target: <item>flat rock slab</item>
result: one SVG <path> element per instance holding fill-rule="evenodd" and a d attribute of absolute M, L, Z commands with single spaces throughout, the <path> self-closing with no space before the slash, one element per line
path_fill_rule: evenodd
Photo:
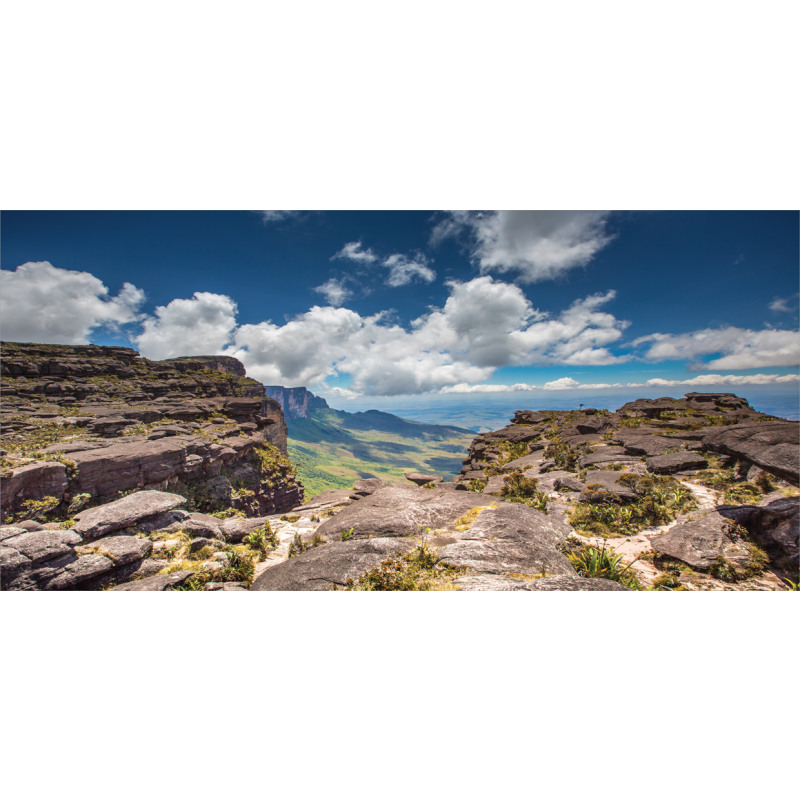
<path fill-rule="evenodd" d="M 651 537 L 650 541 L 654 549 L 658 552 L 679 560 L 697 569 L 709 569 L 720 557 L 738 567 L 746 567 L 750 562 L 750 552 L 746 544 L 734 530 L 735 521 L 720 513 L 713 511 L 698 519 L 677 524 L 665 534 Z"/>
<path fill-rule="evenodd" d="M 708 463 L 706 459 L 698 453 L 690 451 L 681 451 L 679 452 L 651 457 L 646 460 L 647 469 L 652 472 L 660 474 L 670 474 L 682 471 L 700 470 L 708 467 Z"/>
<path fill-rule="evenodd" d="M 486 504 L 486 498 L 476 493 L 417 488 L 401 485 L 392 485 L 380 489 L 375 493 L 348 506 L 331 518 L 324 521 L 317 530 L 319 534 L 329 540 L 339 539 L 342 532 L 353 529 L 352 538 L 381 537 L 420 537 L 427 528 L 433 530 L 449 526 L 474 507 Z"/>
<path fill-rule="evenodd" d="M 502 540 L 493 541 L 481 540 L 463 540 L 441 548 L 438 553 L 441 563 L 449 566 L 466 568 L 476 572 L 506 575 L 510 573 L 528 576 L 541 573 L 554 574 L 574 574 L 574 570 L 568 560 L 561 553 L 535 541 L 524 541 Z"/>
<path fill-rule="evenodd" d="M 50 579 L 41 583 L 41 588 L 48 590 L 60 590 L 79 589 L 82 584 L 90 582 L 112 571 L 116 565 L 112 560 L 100 554 L 86 554 L 80 556 L 61 570 Z"/>
<path fill-rule="evenodd" d="M 378 566 L 386 559 L 408 552 L 415 547 L 415 543 L 405 540 L 378 538 L 333 543 L 316 547 L 266 570 L 253 583 L 251 591 L 312 591 L 331 590 L 345 585 L 349 579 L 355 579 Z"/>
<path fill-rule="evenodd" d="M 109 536 L 91 542 L 87 547 L 95 553 L 106 557 L 112 561 L 115 566 L 120 566 L 141 560 L 148 557 L 152 551 L 153 545 L 149 540 L 133 536 Z"/>
<path fill-rule="evenodd" d="M 628 588 L 614 581 L 609 580 L 576 576 L 549 576 L 544 578 L 525 583 L 520 589 L 530 591 L 630 591 Z"/>
<path fill-rule="evenodd" d="M 158 575 L 133 581 L 112 587 L 108 591 L 164 591 L 180 585 L 194 572 L 188 570 L 182 570 L 166 575 Z"/>
<path fill-rule="evenodd" d="M 541 429 L 537 426 L 521 424 L 519 425 L 511 425 L 499 430 L 482 434 L 483 439 L 487 443 L 503 439 L 513 443 L 529 442 L 537 439 L 541 437 Z"/>
<path fill-rule="evenodd" d="M 86 539 L 94 539 L 114 531 L 132 527 L 141 520 L 171 511 L 187 501 L 180 495 L 158 491 L 140 491 L 107 504 L 86 510 L 77 514 L 74 529 Z"/>
<path fill-rule="evenodd" d="M 81 537 L 72 530 L 42 530 L 25 532 L 8 538 L 3 541 L 3 546 L 15 550 L 31 562 L 32 567 L 74 552 L 73 547 L 81 542 Z"/>
<path fill-rule="evenodd" d="M 785 421 L 776 421 L 735 425 L 707 434 L 703 439 L 703 449 L 744 459 L 789 482 L 796 486 L 800 485 L 800 466 L 798 458 L 798 447 L 800 443 L 800 423 Z"/>
<path fill-rule="evenodd" d="M 617 438 L 623 442 L 624 450 L 631 455 L 658 456 L 663 455 L 670 451 L 680 451 L 689 440 L 685 440 L 676 438 L 656 435 L 638 435 L 626 432 L 625 434 L 618 433 Z"/>
<path fill-rule="evenodd" d="M 443 477 L 439 475 L 426 474 L 415 472 L 408 472 L 403 474 L 405 478 L 419 486 L 422 486 L 427 483 L 439 483 L 443 482 Z"/>
<path fill-rule="evenodd" d="M 508 462 L 500 468 L 505 473 L 517 471 L 524 471 L 540 466 L 543 460 L 543 452 L 537 452 Z"/>
<path fill-rule="evenodd" d="M 587 472 L 585 481 L 587 488 L 581 495 L 581 500 L 585 502 L 598 502 L 598 492 L 605 492 L 613 494 L 623 502 L 631 502 L 636 500 L 638 496 L 631 488 L 621 484 L 617 481 L 624 472 L 611 470 L 592 470 Z"/>
<path fill-rule="evenodd" d="M 594 451 L 579 458 L 579 467 L 584 468 L 592 465 L 614 463 L 623 464 L 638 463 L 640 459 L 636 456 L 627 455 L 622 447 L 608 447 L 606 448 L 599 448 Z"/>

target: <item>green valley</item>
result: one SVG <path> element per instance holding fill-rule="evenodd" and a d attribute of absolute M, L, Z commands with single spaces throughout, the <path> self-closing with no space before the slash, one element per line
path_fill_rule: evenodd
<path fill-rule="evenodd" d="M 288 419 L 289 437 L 289 455 L 309 498 L 326 490 L 348 488 L 358 479 L 376 477 L 388 482 L 405 482 L 404 473 L 411 471 L 430 472 L 448 478 L 458 472 L 475 432 L 463 428 L 414 422 L 380 411 L 371 411 L 352 413 L 325 408 L 308 410 L 308 417 Z"/>

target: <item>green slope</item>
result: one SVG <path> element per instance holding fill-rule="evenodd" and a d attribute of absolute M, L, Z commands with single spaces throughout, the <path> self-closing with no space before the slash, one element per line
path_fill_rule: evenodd
<path fill-rule="evenodd" d="M 413 471 L 430 472 L 448 478 L 458 472 L 475 433 L 467 429 L 408 421 L 394 415 L 378 411 L 351 413 L 329 409 L 319 409 L 310 412 L 308 419 L 289 420 L 289 455 L 309 498 L 329 489 L 350 488 L 356 479 L 376 477 L 388 482 L 405 482 L 404 472 Z"/>

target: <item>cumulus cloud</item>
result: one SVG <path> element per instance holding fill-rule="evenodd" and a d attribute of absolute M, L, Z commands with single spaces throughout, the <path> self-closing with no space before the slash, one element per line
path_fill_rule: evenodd
<path fill-rule="evenodd" d="M 114 329 L 137 320 L 137 310 L 145 299 L 145 292 L 126 282 L 116 296 L 110 296 L 108 288 L 97 277 L 86 272 L 62 269 L 44 261 L 24 263 L 12 271 L 0 269 L 0 306 L 2 310 L 2 335 L 5 340 L 63 344 L 87 344 L 92 331 L 102 325 Z"/>
<path fill-rule="evenodd" d="M 520 281 L 534 282 L 556 278 L 572 269 L 588 264 L 612 239 L 606 229 L 609 213 L 604 211 L 453 211 L 433 228 L 430 243 L 434 245 L 451 236 L 466 235 L 470 243 L 472 259 L 480 266 L 481 272 L 517 273 Z"/>
<path fill-rule="evenodd" d="M 797 331 L 768 329 L 753 330 L 730 326 L 717 329 L 706 329 L 678 335 L 657 333 L 634 340 L 634 345 L 650 344 L 644 357 L 652 361 L 675 360 L 691 360 L 690 369 L 697 370 L 712 368 L 728 370 L 800 365 L 800 335 Z M 701 357 L 711 355 L 717 357 L 705 362 L 697 361 Z"/>
<path fill-rule="evenodd" d="M 142 355 L 155 360 L 189 355 L 219 354 L 231 340 L 236 326 L 237 305 L 229 296 L 206 292 L 195 292 L 190 299 L 175 299 L 165 306 L 156 307 L 155 314 L 144 321 L 143 332 L 134 339 Z"/>
<path fill-rule="evenodd" d="M 474 394 L 516 392 L 547 391 L 590 390 L 616 388 L 642 388 L 646 387 L 703 386 L 709 387 L 728 386 L 780 384 L 796 382 L 800 382 L 800 375 L 796 374 L 776 375 L 772 374 L 738 375 L 707 374 L 688 379 L 672 379 L 654 378 L 644 382 L 612 383 L 582 383 L 570 377 L 564 377 L 542 384 L 519 383 L 507 385 L 497 384 L 477 384 L 471 385 L 463 383 L 443 388 L 440 393 L 445 394 Z"/>
<path fill-rule="evenodd" d="M 389 274 L 386 280 L 387 285 L 394 287 L 406 285 L 417 279 L 430 283 L 436 278 L 436 273 L 428 266 L 429 260 L 422 253 L 416 253 L 413 257 L 401 254 L 393 254 L 383 260 L 382 264 L 389 269 Z"/>
<path fill-rule="evenodd" d="M 364 264 L 370 264 L 378 261 L 378 256 L 369 248 L 364 249 L 361 241 L 347 243 L 335 254 L 331 258 L 331 260 L 346 260 Z"/>
<path fill-rule="evenodd" d="M 329 305 L 337 307 L 342 305 L 346 299 L 352 296 L 352 291 L 345 286 L 342 279 L 331 278 L 321 285 L 314 288 L 314 291 L 318 292 L 324 295 Z"/>
<path fill-rule="evenodd" d="M 350 309 L 316 306 L 280 326 L 270 321 L 238 327 L 232 347 L 224 351 L 241 359 L 252 376 L 268 384 L 315 385 L 333 376 L 350 375 L 350 391 L 375 395 L 411 394 L 438 390 L 443 387 L 486 380 L 497 367 L 533 363 L 565 363 L 568 358 L 579 362 L 614 359 L 602 345 L 617 339 L 627 323 L 597 308 L 614 298 L 612 292 L 577 301 L 555 318 L 534 308 L 517 286 L 483 276 L 468 282 L 449 282 L 450 295 L 442 307 L 432 309 L 412 322 L 410 330 L 389 322 L 383 314 L 365 317 Z"/>

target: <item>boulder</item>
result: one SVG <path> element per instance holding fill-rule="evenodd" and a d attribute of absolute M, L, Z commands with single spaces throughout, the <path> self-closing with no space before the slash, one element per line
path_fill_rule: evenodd
<path fill-rule="evenodd" d="M 606 418 L 602 416 L 590 416 L 585 419 L 578 421 L 575 425 L 578 432 L 582 434 L 594 434 L 604 430 L 610 426 L 610 421 Z"/>
<path fill-rule="evenodd" d="M 113 531 L 129 528 L 144 520 L 170 511 L 187 502 L 182 496 L 170 493 L 153 490 L 137 492 L 107 504 L 88 509 L 77 514 L 74 529 L 86 539 L 95 539 Z"/>
<path fill-rule="evenodd" d="M 82 585 L 97 579 L 113 570 L 115 565 L 111 559 L 101 554 L 85 554 L 79 556 L 50 578 L 40 581 L 40 588 L 47 590 L 67 590 L 81 588 Z"/>
<path fill-rule="evenodd" d="M 385 482 L 377 478 L 370 478 L 368 479 L 360 479 L 353 484 L 353 493 L 359 496 L 366 496 L 372 494 L 380 488 L 387 485 Z"/>
<path fill-rule="evenodd" d="M 496 431 L 486 433 L 482 435 L 484 441 L 488 443 L 499 440 L 506 440 L 512 443 L 530 442 L 541 437 L 541 431 L 538 426 L 528 425 L 511 425 Z"/>
<path fill-rule="evenodd" d="M 682 450 L 688 440 L 656 435 L 637 434 L 634 430 L 624 432 L 618 431 L 615 437 L 622 442 L 625 452 L 630 455 L 659 456 L 671 451 Z"/>
<path fill-rule="evenodd" d="M 149 540 L 133 536 L 109 536 L 93 541 L 87 547 L 96 553 L 106 557 L 112 561 L 115 566 L 120 566 L 143 560 L 152 552 L 153 546 Z"/>
<path fill-rule="evenodd" d="M 697 519 L 677 524 L 666 533 L 649 538 L 653 548 L 658 552 L 684 562 L 695 568 L 706 570 L 721 558 L 741 569 L 745 568 L 751 563 L 751 555 L 747 544 L 735 530 L 735 522 L 717 511 L 713 511 Z"/>
<path fill-rule="evenodd" d="M 518 458 L 508 462 L 501 467 L 502 472 L 506 473 L 518 471 L 525 471 L 540 466 L 544 455 L 540 452 L 534 452 L 529 455 Z M 534 443 L 531 448 L 537 451 L 543 450 L 544 445 L 540 443 Z"/>
<path fill-rule="evenodd" d="M 3 479 L 1 499 L 3 509 L 10 509 L 18 506 L 27 499 L 35 500 L 48 496 L 55 497 L 60 500 L 69 487 L 66 474 L 66 466 L 60 462 L 43 461 L 25 465 L 12 470 L 11 476 Z"/>
<path fill-rule="evenodd" d="M 486 503 L 486 499 L 474 492 L 456 492 L 437 489 L 431 490 L 401 485 L 391 485 L 380 489 L 375 493 L 348 506 L 320 525 L 317 532 L 330 540 L 335 540 L 343 532 L 353 528 L 353 539 L 372 537 L 419 537 L 425 530 L 445 527 L 475 507 Z"/>
<path fill-rule="evenodd" d="M 408 472 L 403 474 L 405 478 L 419 486 L 422 486 L 428 483 L 439 483 L 443 482 L 443 476 L 426 474 L 415 472 Z"/>
<path fill-rule="evenodd" d="M 172 589 L 182 584 L 194 573 L 190 570 L 183 570 L 165 575 L 157 575 L 121 584 L 110 588 L 109 591 L 162 591 Z"/>
<path fill-rule="evenodd" d="M 580 468 L 601 464 L 617 463 L 624 464 L 638 463 L 640 459 L 636 456 L 626 455 L 624 448 L 618 447 L 598 447 L 592 452 L 580 457 L 578 463 Z"/>
<path fill-rule="evenodd" d="M 220 527 L 223 538 L 230 543 L 241 543 L 246 536 L 254 530 L 265 525 L 269 524 L 269 517 L 242 518 L 238 517 L 233 517 L 222 521 Z"/>
<path fill-rule="evenodd" d="M 618 482 L 623 472 L 608 470 L 592 470 L 587 473 L 585 482 L 588 488 L 581 494 L 581 501 L 590 503 L 603 502 L 609 499 L 606 495 L 610 493 L 617 500 L 621 502 L 633 502 L 639 497 L 631 488 Z"/>
<path fill-rule="evenodd" d="M 316 547 L 266 570 L 255 580 L 251 588 L 255 591 L 310 591 L 331 590 L 346 585 L 348 579 L 355 579 L 378 566 L 386 559 L 408 552 L 416 546 L 413 542 L 405 540 L 377 538 L 373 539 L 350 540 Z"/>
<path fill-rule="evenodd" d="M 700 454 L 692 451 L 682 451 L 674 453 L 649 457 L 646 462 L 647 469 L 652 472 L 660 474 L 672 474 L 680 471 L 699 470 L 707 468 L 708 464 L 707 460 Z"/>
<path fill-rule="evenodd" d="M 733 456 L 739 459 L 744 459 L 785 480 L 796 486 L 800 485 L 800 461 L 798 457 L 798 448 L 800 444 L 800 426 L 799 422 L 781 421 L 755 423 L 746 423 L 728 426 L 723 429 L 708 433 L 702 440 L 704 450 Z"/>

